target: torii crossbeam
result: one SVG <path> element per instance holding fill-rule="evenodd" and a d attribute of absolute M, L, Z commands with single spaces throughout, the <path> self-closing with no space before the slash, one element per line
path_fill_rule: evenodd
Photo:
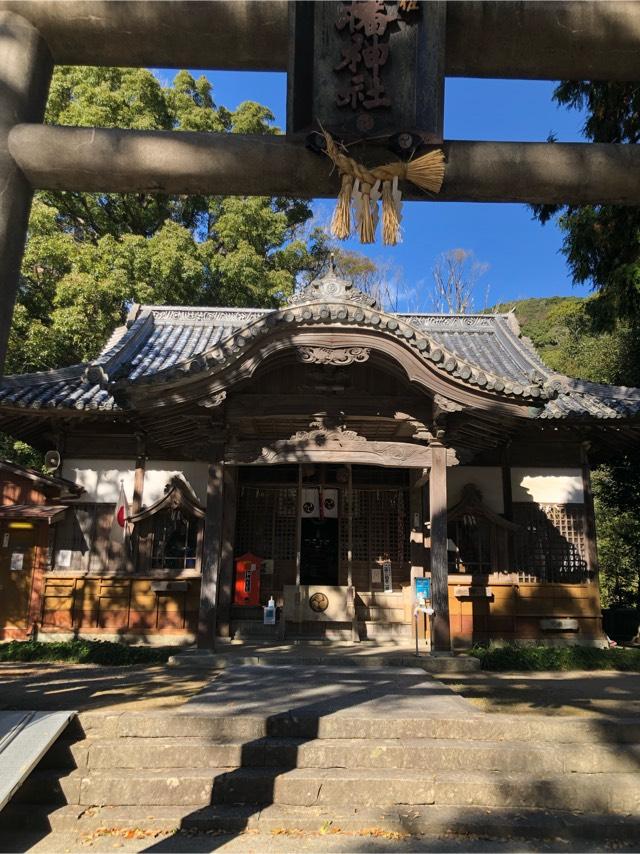
<path fill-rule="evenodd" d="M 304 134 L 295 132 L 281 138 L 170 132 L 47 127 L 41 124 L 54 63 L 221 69 L 289 70 L 288 129 L 295 131 L 310 71 L 300 67 L 300 6 L 280 0 L 220 2 L 86 2 L 82 0 L 0 0 L 0 368 L 4 360 L 33 190 L 41 188 L 88 191 L 327 196 L 338 194 L 339 180 L 325 160 L 304 149 Z M 403 4 L 430 22 L 413 33 L 416 75 L 411 107 L 418 119 L 397 130 L 421 131 L 419 118 L 430 114 L 433 125 L 421 142 L 437 142 L 437 116 L 442 107 L 424 98 L 421 86 L 429 87 L 437 99 L 437 79 L 420 77 L 419 70 L 427 67 L 442 75 L 539 79 L 597 79 L 631 81 L 640 79 L 640 2 L 579 2 L 439 2 Z M 448 161 L 440 200 L 639 204 L 640 200 L 640 156 L 633 145 L 448 142 L 442 144 Z M 372 34 L 366 68 L 380 68 L 385 55 Z M 376 141 L 376 148 L 366 144 L 357 156 L 379 162 L 390 154 Z M 332 12 L 351 3 L 302 4 L 303 10 L 316 9 L 316 33 L 321 6 Z M 321 49 L 312 44 L 308 55 L 316 60 Z M 411 16 L 404 23 L 411 34 Z"/>

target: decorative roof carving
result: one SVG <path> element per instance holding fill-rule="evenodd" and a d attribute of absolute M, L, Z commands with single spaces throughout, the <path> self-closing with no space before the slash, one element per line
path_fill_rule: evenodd
<path fill-rule="evenodd" d="M 202 400 L 198 404 L 198 406 L 209 409 L 218 407 L 224 403 L 227 397 L 227 390 L 223 390 L 215 394 Z"/>
<path fill-rule="evenodd" d="M 473 483 L 468 483 L 463 487 L 462 494 L 460 501 L 448 511 L 447 516 L 448 520 L 451 521 L 468 516 L 474 517 L 478 516 L 485 519 L 491 524 L 504 529 L 512 531 L 520 530 L 520 526 L 506 519 L 502 516 L 496 513 L 484 503 L 482 494 L 479 488 Z"/>
<path fill-rule="evenodd" d="M 372 308 L 378 307 L 376 301 L 373 297 L 354 287 L 353 283 L 338 276 L 335 269 L 335 264 L 332 257 L 329 271 L 322 277 L 315 279 L 299 292 L 292 295 L 288 301 L 288 305 L 297 305 L 303 303 L 321 300 L 336 301 L 345 301 L 355 303 Z"/>
<path fill-rule="evenodd" d="M 327 365 L 347 365 L 357 362 L 366 362 L 369 358 L 370 352 L 370 348 L 362 347 L 324 347 L 300 346 L 297 350 L 300 360 L 305 363 Z"/>
<path fill-rule="evenodd" d="M 226 459 L 230 462 L 245 464 L 264 464 L 306 462 L 343 462 L 347 460 L 363 464 L 372 464 L 402 467 L 431 467 L 431 451 L 428 446 L 405 442 L 372 441 L 352 430 L 341 427 L 319 427 L 294 433 L 289 439 L 273 441 L 270 445 L 261 447 L 252 442 L 237 442 L 228 446 Z M 453 449 L 447 449 L 447 466 L 457 465 L 458 459 Z"/>
<path fill-rule="evenodd" d="M 166 487 L 164 496 L 153 504 L 137 513 L 128 517 L 128 521 L 135 524 L 149 518 L 162 510 L 178 511 L 189 516 L 201 519 L 205 518 L 205 509 L 200 505 L 194 492 L 184 479 L 176 475 L 171 478 Z"/>

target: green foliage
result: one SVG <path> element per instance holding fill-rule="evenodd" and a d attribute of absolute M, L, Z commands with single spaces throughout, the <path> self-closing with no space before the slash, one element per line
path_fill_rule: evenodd
<path fill-rule="evenodd" d="M 294 199 L 187 196 L 176 197 L 145 193 L 97 194 L 47 191 L 36 194 L 29 224 L 29 232 L 7 360 L 7 373 L 20 373 L 63 366 L 95 357 L 114 328 L 123 320 L 129 303 L 276 306 L 292 292 L 300 276 L 324 262 L 329 246 L 321 234 L 304 230 L 312 212 L 306 202 Z M 243 102 L 234 112 L 215 104 L 210 83 L 203 77 L 196 79 L 186 71 L 178 72 L 172 86 L 163 87 L 150 71 L 142 69 L 61 67 L 55 69 L 45 121 L 69 125 L 258 134 L 276 134 L 271 111 L 255 102 Z"/>
<path fill-rule="evenodd" d="M 618 317 L 637 324 L 640 310 L 640 207 L 604 205 L 584 206 L 559 206 L 537 205 L 533 207 L 534 216 L 543 223 L 555 217 L 563 234 L 563 249 L 575 282 L 589 282 L 598 293 L 594 307 L 603 326 L 609 325 Z M 582 130 L 586 138 L 594 142 L 627 143 L 636 144 L 640 138 L 640 85 L 636 83 L 620 83 L 577 81 L 564 81 L 555 88 L 554 99 L 557 103 L 570 109 L 586 110 L 587 117 Z"/>
<path fill-rule="evenodd" d="M 116 642 L 83 640 L 77 639 L 61 642 L 11 641 L 0 645 L 0 662 L 63 662 L 112 666 L 123 666 L 141 664 L 164 664 L 175 651 L 169 647 L 130 646 Z"/>
<path fill-rule="evenodd" d="M 42 471 L 44 463 L 44 456 L 25 442 L 19 440 L 15 440 L 11 437 L 3 433 L 0 433 L 0 458 L 12 462 L 31 468 Z"/>
<path fill-rule="evenodd" d="M 601 596 L 604 607 L 631 607 L 640 608 L 640 452 L 632 449 L 613 465 L 602 465 L 593 475 L 593 481 L 598 537 L 598 553 L 601 572 Z"/>
<path fill-rule="evenodd" d="M 554 647 L 522 645 L 517 643 L 509 643 L 502 646 L 474 646 L 470 653 L 480 660 L 482 669 L 492 671 L 550 671 L 597 670 L 640 671 L 640 649 L 603 649 L 580 646 Z"/>

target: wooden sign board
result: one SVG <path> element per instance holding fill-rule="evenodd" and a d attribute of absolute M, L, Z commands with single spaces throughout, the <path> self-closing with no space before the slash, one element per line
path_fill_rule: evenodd
<path fill-rule="evenodd" d="M 349 140 L 394 135 L 402 132 L 417 133 L 428 143 L 442 143 L 443 121 L 445 25 L 446 2 L 359 0 L 351 2 L 303 2 L 290 3 L 290 45 L 288 77 L 287 133 L 301 133 L 319 129 L 319 123 L 340 140 Z"/>

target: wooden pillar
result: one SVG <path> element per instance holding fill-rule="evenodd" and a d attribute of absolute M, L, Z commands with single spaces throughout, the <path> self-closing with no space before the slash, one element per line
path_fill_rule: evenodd
<path fill-rule="evenodd" d="M 351 636 L 352 642 L 359 642 L 360 638 L 358 629 L 355 590 L 353 586 L 353 481 L 352 464 L 348 462 L 348 531 L 347 554 L 347 571 L 348 601 L 351 614 Z"/>
<path fill-rule="evenodd" d="M 511 464 L 510 441 L 503 447 L 501 465 L 503 500 L 503 514 L 506 519 L 513 522 L 513 504 L 511 470 Z M 510 530 L 506 535 L 508 567 L 499 567 L 499 569 L 506 569 L 510 572 L 514 572 L 514 556 L 515 552 L 514 545 L 513 534 Z"/>
<path fill-rule="evenodd" d="M 0 279 L 0 376 L 3 370 L 17 289 L 33 192 L 27 180 L 10 155 L 8 145 L 9 132 L 14 125 L 23 122 L 42 122 L 53 65 L 48 48 L 37 30 L 26 19 L 5 10 L 0 15 L 0 269 L 2 273 Z"/>
<path fill-rule="evenodd" d="M 233 600 L 235 534 L 237 505 L 238 467 L 227 463 L 224 467 L 223 504 L 219 583 L 217 610 L 217 636 L 228 638 L 231 636 L 231 608 Z"/>
<path fill-rule="evenodd" d="M 451 649 L 448 597 L 447 517 L 447 448 L 436 442 L 430 444 L 432 455 L 432 463 L 429 481 L 430 513 L 431 566 L 432 604 L 435 612 L 433 619 L 433 653 L 449 653 Z"/>
<path fill-rule="evenodd" d="M 302 466 L 298 464 L 297 499 L 296 535 L 296 574 L 295 583 L 298 588 L 301 583 L 301 531 L 302 509 Z"/>
<path fill-rule="evenodd" d="M 134 486 L 132 502 L 132 514 L 138 514 L 142 508 L 146 462 L 146 444 L 143 434 L 136 434 L 136 455 L 134 481 Z"/>
<path fill-rule="evenodd" d="M 214 649 L 216 629 L 216 607 L 217 589 L 220 559 L 223 510 L 223 487 L 224 463 L 219 460 L 209 465 L 207 491 L 206 514 L 203 545 L 198 634 L 198 647 Z"/>
<path fill-rule="evenodd" d="M 410 554 L 410 601 L 412 606 L 415 598 L 415 579 L 424 577 L 426 568 L 425 563 L 423 503 L 424 483 L 424 471 L 420 469 L 411 469 L 410 474 L 410 500 L 409 504 L 410 520 Z M 417 631 L 420 639 L 424 640 L 425 634 L 425 621 L 421 620 L 417 623 L 415 619 L 411 619 L 412 633 Z"/>

